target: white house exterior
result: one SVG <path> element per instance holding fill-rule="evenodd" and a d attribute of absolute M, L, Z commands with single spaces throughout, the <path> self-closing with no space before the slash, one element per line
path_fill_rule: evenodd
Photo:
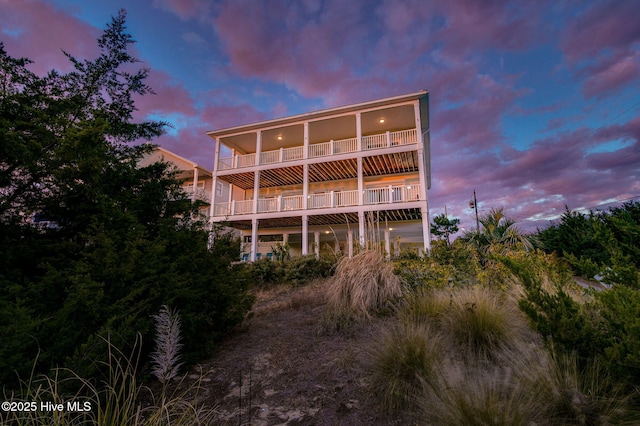
<path fill-rule="evenodd" d="M 140 166 L 145 166 L 160 161 L 166 162 L 172 164 L 177 170 L 176 178 L 182 182 L 182 188 L 192 201 L 200 201 L 202 205 L 201 209 L 201 213 L 208 215 L 210 210 L 211 197 L 213 193 L 219 197 L 228 197 L 229 190 L 229 186 L 225 185 L 223 181 L 219 181 L 215 187 L 213 184 L 212 171 L 199 165 L 196 163 L 168 150 L 160 147 L 156 147 L 153 152 L 143 158 L 139 163 Z"/>
<path fill-rule="evenodd" d="M 269 256 L 276 242 L 288 242 L 293 255 L 317 254 L 322 250 L 338 250 L 351 256 L 356 245 L 364 246 L 370 239 L 381 243 L 389 255 L 410 247 L 420 252 L 430 247 L 428 192 L 430 185 L 430 153 L 428 91 L 420 92 L 207 132 L 215 141 L 215 162 L 212 177 L 214 189 L 221 182 L 228 191 L 211 191 L 210 217 L 213 222 L 226 222 L 243 233 L 245 261 Z"/>

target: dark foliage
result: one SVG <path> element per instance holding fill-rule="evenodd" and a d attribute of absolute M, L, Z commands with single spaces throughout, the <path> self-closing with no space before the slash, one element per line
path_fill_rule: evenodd
<path fill-rule="evenodd" d="M 165 304 L 181 312 L 184 349 L 183 360 L 188 364 L 209 355 L 220 338 L 243 319 L 253 300 L 245 293 L 251 282 L 243 271 L 230 265 L 239 255 L 239 242 L 228 235 L 218 234 L 212 247 L 208 247 L 210 233 L 196 216 L 194 207 L 179 191 L 179 184 L 164 163 L 138 168 L 138 160 L 154 146 L 148 144 L 134 145 L 130 143 L 159 136 L 165 123 L 153 122 L 132 123 L 135 96 L 153 93 L 144 82 L 148 70 L 129 71 L 137 60 L 127 53 L 132 37 L 125 33 L 125 15 L 122 11 L 108 26 L 98 43 L 103 53 L 93 61 L 81 61 L 67 54 L 76 70 L 64 75 L 53 72 L 42 78 L 27 71 L 28 60 L 10 58 L 0 45 L 0 224 L 0 384 L 14 389 L 18 376 L 28 378 L 35 361 L 35 373 L 48 373 L 51 368 L 66 366 L 87 378 L 96 376 L 106 355 L 104 336 L 126 354 L 140 332 L 143 336 L 142 357 L 147 355 L 153 343 L 152 316 Z M 35 224 L 33 218 L 47 219 Z"/>
<path fill-rule="evenodd" d="M 570 263 L 576 274 L 589 278 L 599 274 L 604 277 L 606 282 L 626 285 L 635 288 L 640 288 L 640 277 L 637 272 L 640 267 L 640 202 L 629 202 L 619 207 L 613 208 L 606 212 L 591 212 L 587 215 L 567 210 L 558 223 L 538 232 L 538 237 L 545 250 L 562 255 Z"/>

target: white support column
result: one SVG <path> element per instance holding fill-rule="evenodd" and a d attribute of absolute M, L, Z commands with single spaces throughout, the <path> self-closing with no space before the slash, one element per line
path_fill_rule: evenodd
<path fill-rule="evenodd" d="M 308 254 L 308 217 L 305 213 L 302 217 L 302 248 L 301 246 L 302 252 L 302 256 L 304 256 Z"/>
<path fill-rule="evenodd" d="M 391 253 L 390 234 L 389 228 L 384 230 L 385 244 L 385 256 L 390 259 Z"/>
<path fill-rule="evenodd" d="M 347 233 L 347 243 L 348 247 L 347 249 L 348 257 L 351 258 L 353 257 L 353 232 L 350 228 Z"/>
<path fill-rule="evenodd" d="M 252 220 L 251 243 L 251 248 L 250 261 L 255 261 L 258 247 L 258 219 L 254 218 Z"/>
<path fill-rule="evenodd" d="M 364 194 L 363 171 L 363 161 L 362 157 L 358 157 L 357 160 L 357 165 L 358 193 L 358 205 L 362 206 L 363 204 L 364 206 Z"/>
<path fill-rule="evenodd" d="M 320 248 L 320 232 L 316 231 L 314 233 L 314 251 L 316 258 L 319 258 Z"/>
<path fill-rule="evenodd" d="M 211 194 L 211 201 L 209 210 L 209 214 L 210 222 L 213 217 L 215 209 L 215 198 L 217 182 L 217 174 L 219 165 L 220 145 L 220 141 L 216 139 L 215 144 L 215 153 L 213 169 L 213 174 Z"/>
<path fill-rule="evenodd" d="M 193 187 L 193 193 L 191 199 L 194 203 L 197 199 L 197 192 L 199 173 L 198 168 L 196 165 L 194 168 Z"/>
<path fill-rule="evenodd" d="M 260 171 L 256 170 L 254 174 L 254 187 L 252 212 L 255 214 L 258 212 L 258 200 L 260 184 Z M 259 163 L 261 152 L 261 131 L 258 130 L 256 140 L 256 157 L 255 162 L 257 166 Z"/>
<path fill-rule="evenodd" d="M 212 186 L 210 202 L 209 213 L 209 217 L 212 218 L 214 214 L 214 208 L 216 200 L 216 187 L 218 183 L 217 176 L 214 172 L 212 182 Z"/>
<path fill-rule="evenodd" d="M 338 236 L 335 236 L 334 243 L 334 253 L 337 255 L 340 251 L 340 246 L 339 241 L 337 237 Z"/>
<path fill-rule="evenodd" d="M 423 240 L 425 251 L 429 252 L 431 248 L 431 241 L 429 211 L 428 207 L 424 208 L 424 206 L 421 210 L 422 220 L 423 236 Z"/>
<path fill-rule="evenodd" d="M 309 185 L 309 165 L 304 163 L 303 168 L 303 189 L 302 208 L 305 212 L 308 208 L 308 203 L 309 193 L 308 189 Z"/>
<path fill-rule="evenodd" d="M 307 159 L 308 158 L 309 148 L 309 123 L 305 122 L 303 126 L 303 159 Z"/>
<path fill-rule="evenodd" d="M 360 152 L 362 151 L 362 130 L 361 117 L 361 113 L 356 113 L 356 131 L 357 147 L 357 151 Z"/>
<path fill-rule="evenodd" d="M 283 233 L 283 243 L 285 246 L 288 242 L 289 238 L 289 234 L 287 233 Z"/>
<path fill-rule="evenodd" d="M 359 244 L 362 250 L 363 249 L 365 248 L 365 216 L 363 211 L 359 211 L 358 213 L 359 225 Z"/>

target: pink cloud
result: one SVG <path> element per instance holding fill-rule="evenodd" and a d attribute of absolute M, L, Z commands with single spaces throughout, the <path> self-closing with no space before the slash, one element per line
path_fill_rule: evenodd
<path fill-rule="evenodd" d="M 153 2 L 154 6 L 172 13 L 184 20 L 192 18 L 205 18 L 211 7 L 211 3 L 206 0 L 154 0 Z"/>
<path fill-rule="evenodd" d="M 605 2 L 583 3 L 590 5 L 585 11 L 570 21 L 559 44 L 568 62 L 572 66 L 579 62 L 601 54 L 605 49 L 615 49 L 632 50 L 634 44 L 640 42 L 640 29 L 637 18 L 637 4 L 630 1 L 616 1 L 612 2 Z"/>
<path fill-rule="evenodd" d="M 33 0 L 22 1 L 0 1 L 0 26 L 3 32 L 3 38 L 7 52 L 14 57 L 26 57 L 35 62 L 29 68 L 40 75 L 54 68 L 67 73 L 74 68 L 61 50 L 66 51 L 78 59 L 82 59 L 94 57 L 98 51 L 96 40 L 100 36 L 101 30 L 91 26 L 70 15 L 68 11 L 56 7 L 48 2 Z"/>
<path fill-rule="evenodd" d="M 633 84 L 640 80 L 640 27 L 637 23 L 637 5 L 632 2 L 618 1 L 620 2 L 607 2 L 593 3 L 575 18 L 566 28 L 561 38 L 560 45 L 568 66 L 583 83 L 583 92 L 586 97 L 596 97 L 604 95 Z"/>
<path fill-rule="evenodd" d="M 638 51 L 615 62 L 607 64 L 607 67 L 603 69 L 588 75 L 583 84 L 583 91 L 586 97 L 595 97 L 599 95 L 609 93 L 640 79 L 640 51 Z"/>

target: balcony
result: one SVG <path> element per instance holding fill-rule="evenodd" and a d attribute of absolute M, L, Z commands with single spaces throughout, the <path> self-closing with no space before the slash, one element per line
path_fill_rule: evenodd
<path fill-rule="evenodd" d="M 362 150 L 364 151 L 413 144 L 417 144 L 417 133 L 415 129 L 398 131 L 372 135 L 362 137 Z M 308 145 L 307 158 L 315 158 L 356 152 L 358 148 L 357 138 L 331 141 Z M 304 145 L 268 151 L 260 153 L 259 165 L 275 164 L 304 159 Z M 231 157 L 218 159 L 218 171 L 244 168 L 257 165 L 256 160 L 256 153 L 237 155 Z"/>
<path fill-rule="evenodd" d="M 420 185 L 392 185 L 387 187 L 363 189 L 363 205 L 374 205 L 420 201 Z M 334 191 L 323 193 L 315 193 L 307 196 L 307 210 L 326 209 L 355 206 L 359 206 L 358 190 L 349 190 L 347 191 Z M 299 210 L 303 210 L 303 195 L 285 196 L 286 197 L 258 198 L 257 213 L 272 213 Z M 253 200 L 242 200 L 223 203 L 215 203 L 214 208 L 214 216 L 228 216 L 253 214 Z"/>
<path fill-rule="evenodd" d="M 206 203 L 210 203 L 210 194 L 203 188 L 198 187 L 195 191 L 195 201 L 201 201 Z M 189 185 L 182 188 L 189 199 L 194 199 L 194 192 L 193 185 Z"/>

